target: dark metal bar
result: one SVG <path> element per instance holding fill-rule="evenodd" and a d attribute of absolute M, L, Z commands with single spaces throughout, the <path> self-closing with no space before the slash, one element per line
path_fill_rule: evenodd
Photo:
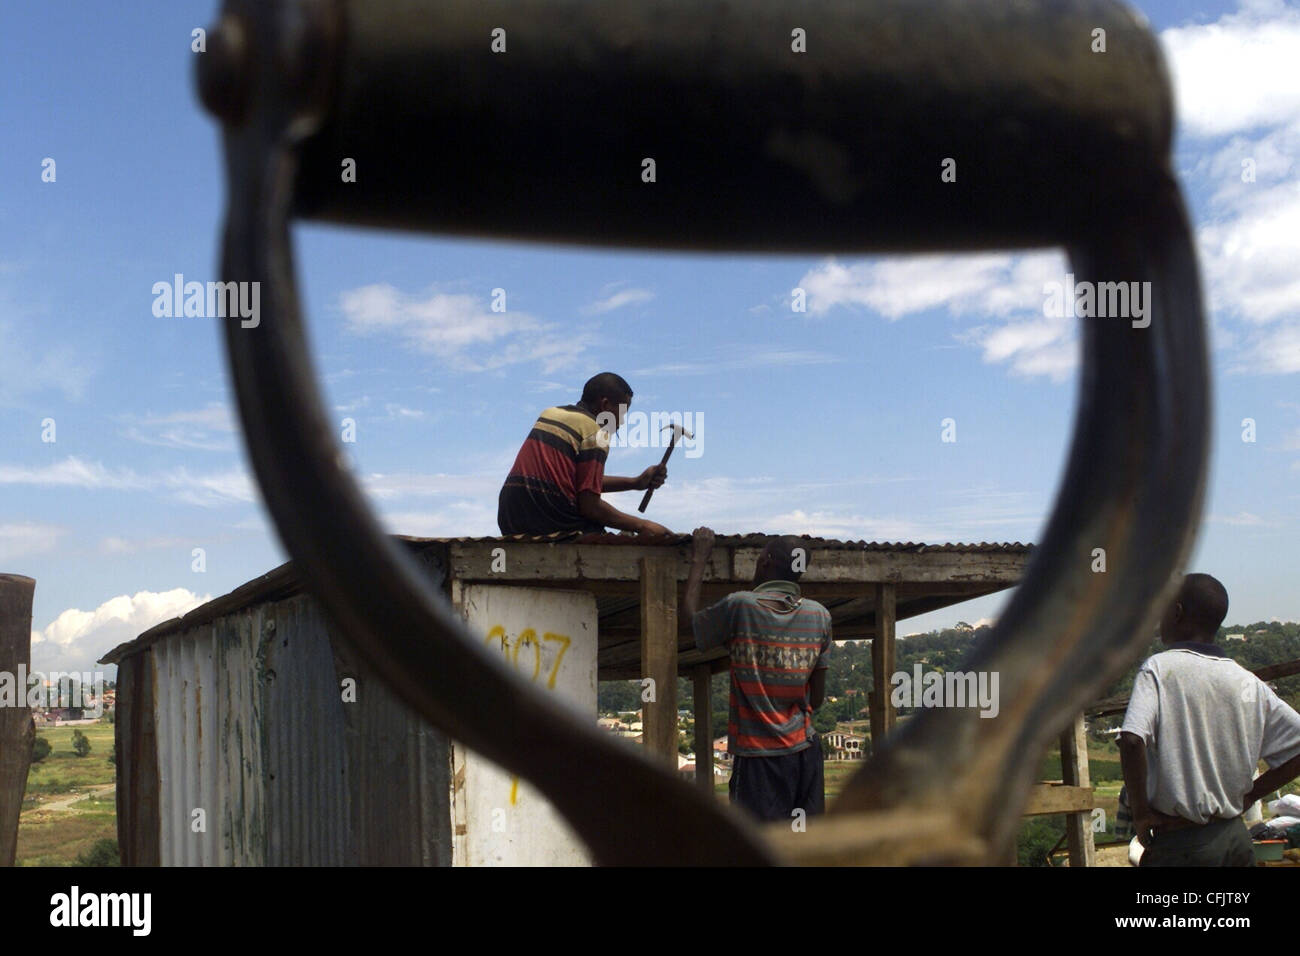
<path fill-rule="evenodd" d="M 1073 237 L 1108 233 L 1112 220 L 1146 195 L 1143 175 L 1157 169 L 1168 151 L 1172 126 L 1170 93 L 1155 38 L 1128 7 L 1106 0 L 833 0 L 796 4 L 783 0 L 638 0 L 629 4 L 580 0 L 344 0 L 336 9 L 343 24 L 335 101 L 320 130 L 304 144 L 294 208 L 299 215 L 343 223 L 551 241 L 703 249 L 770 251 L 947 249 L 1053 245 Z M 341 161 L 356 159 L 356 182 L 341 182 Z M 1107 52 L 1092 53 L 1092 30 L 1106 30 Z M 792 52 L 794 28 L 806 31 L 807 53 Z M 656 160 L 656 182 L 642 182 L 642 160 Z M 956 182 L 941 180 L 941 161 L 956 160 Z M 492 52 L 492 30 L 505 30 L 506 53 Z"/>
<path fill-rule="evenodd" d="M 384 537 L 341 459 L 320 401 L 300 319 L 287 226 L 291 212 L 337 222 L 546 240 L 697 249 L 964 249 L 1066 244 L 1081 279 L 1151 282 L 1156 305 L 1149 329 L 1119 319 L 1087 320 L 1081 406 L 1065 482 L 1045 538 L 1009 611 L 967 666 L 1001 673 L 1002 717 L 984 721 L 967 711 L 927 711 L 890 738 L 850 785 L 835 813 L 949 799 L 978 808 L 968 823 L 985 860 L 1003 860 L 1042 748 L 1135 654 L 1191 543 L 1203 491 L 1209 389 L 1200 290 L 1186 216 L 1169 168 L 1170 90 L 1154 39 L 1128 8 L 1110 2 L 819 2 L 791 12 L 774 1 L 606 4 L 558 0 L 416 3 L 411 0 L 228 0 L 200 74 L 206 104 L 223 120 L 231 195 L 221 263 L 225 280 L 262 282 L 263 315 L 254 329 L 228 319 L 225 336 L 251 460 L 284 544 L 341 632 L 401 697 L 438 727 L 539 786 L 604 862 L 764 862 L 771 854 L 743 822 L 522 684 L 481 649 L 406 557 Z M 505 28 L 508 52 L 488 60 L 491 29 Z M 1108 31 L 1108 53 L 1093 55 L 1088 41 L 1095 27 Z M 808 30 L 809 54 L 790 53 L 793 28 Z M 1109 573 L 1090 574 L 1094 547 L 1107 548 Z M 644 157 L 656 158 L 656 183 L 639 179 Z M 357 182 L 341 182 L 340 163 L 357 160 Z M 957 160 L 956 183 L 940 178 L 940 161 Z"/>
<path fill-rule="evenodd" d="M 1171 176 L 1134 217 L 1120 224 L 1107 245 L 1069 251 L 1077 281 L 1150 281 L 1153 300 L 1149 328 L 1134 328 L 1128 319 L 1084 319 L 1084 368 L 1074 442 L 1056 508 L 1024 579 L 995 628 L 959 669 L 998 673 L 1001 699 L 999 719 L 981 719 L 973 709 L 927 710 L 908 722 L 846 789 L 836 810 L 850 812 L 901 804 L 956 803 L 971 807 L 978 833 L 996 847 L 1012 841 L 1019 808 L 1048 743 L 1114 679 L 1149 641 L 1159 612 L 1174 588 L 1194 539 L 1202 501 L 1208 448 L 1209 376 L 1199 278 L 1189 225 L 1176 184 Z M 1106 572 L 1093 571 L 1097 548 L 1105 550 Z"/>

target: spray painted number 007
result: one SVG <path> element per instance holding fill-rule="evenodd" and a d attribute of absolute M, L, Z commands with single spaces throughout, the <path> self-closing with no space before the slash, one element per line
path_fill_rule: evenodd
<path fill-rule="evenodd" d="M 498 643 L 504 655 L 518 670 L 521 647 L 529 646 L 533 649 L 534 665 L 531 679 L 535 681 L 540 674 L 542 663 L 541 643 L 555 642 L 559 644 L 546 686 L 550 689 L 554 689 L 562 660 L 571 643 L 569 636 L 545 632 L 539 642 L 534 629 L 528 628 L 522 630 L 512 642 L 502 625 L 497 625 L 489 631 L 485 640 L 487 644 Z"/>

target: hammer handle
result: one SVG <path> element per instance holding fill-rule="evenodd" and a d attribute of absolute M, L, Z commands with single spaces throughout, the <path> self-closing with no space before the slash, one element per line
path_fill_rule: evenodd
<path fill-rule="evenodd" d="M 674 430 L 668 447 L 662 457 L 660 464 L 662 466 L 666 464 L 675 446 L 678 435 L 678 431 Z M 638 507 L 638 512 L 643 513 L 645 512 L 655 489 L 652 487 L 647 489 Z"/>

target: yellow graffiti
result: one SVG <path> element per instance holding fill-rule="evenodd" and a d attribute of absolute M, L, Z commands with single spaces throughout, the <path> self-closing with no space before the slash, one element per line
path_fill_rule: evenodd
<path fill-rule="evenodd" d="M 554 664 L 549 677 L 547 685 L 549 689 L 554 689 L 561 662 L 571 643 L 571 637 L 548 632 L 543 635 L 543 641 L 552 641 L 559 642 L 561 645 L 557 653 Z"/>
<path fill-rule="evenodd" d="M 572 642 L 571 637 L 550 632 L 544 632 L 541 642 L 537 640 L 536 631 L 531 628 L 523 629 L 512 642 L 504 627 L 497 624 L 489 630 L 485 639 L 485 644 L 497 643 L 504 657 L 508 659 L 513 667 L 518 670 L 518 659 L 522 646 L 531 646 L 534 652 L 534 667 L 531 679 L 535 682 L 540 675 L 542 664 L 542 655 L 541 644 L 554 642 L 559 645 L 546 683 L 547 689 L 554 689 L 562 661 Z M 519 778 L 512 775 L 509 801 L 512 806 L 517 804 Z"/>
<path fill-rule="evenodd" d="M 530 645 L 534 648 L 535 662 L 534 671 L 531 679 L 535 681 L 540 671 L 541 665 L 541 656 L 540 645 L 536 638 L 535 632 L 531 627 L 520 632 L 519 638 L 515 644 L 512 659 L 512 665 L 518 670 L 518 657 L 521 646 Z"/>

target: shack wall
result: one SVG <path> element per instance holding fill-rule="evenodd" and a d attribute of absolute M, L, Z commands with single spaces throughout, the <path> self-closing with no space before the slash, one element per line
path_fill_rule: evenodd
<path fill-rule="evenodd" d="M 482 635 L 486 644 L 504 655 L 520 675 L 568 702 L 595 723 L 597 700 L 597 610 L 595 596 L 588 592 L 482 585 L 461 587 L 457 606 L 472 630 Z M 453 742 L 453 865 L 483 866 L 506 865 L 529 866 L 590 865 L 591 859 L 584 845 L 548 800 L 525 781 L 519 780 L 464 746 Z"/>

